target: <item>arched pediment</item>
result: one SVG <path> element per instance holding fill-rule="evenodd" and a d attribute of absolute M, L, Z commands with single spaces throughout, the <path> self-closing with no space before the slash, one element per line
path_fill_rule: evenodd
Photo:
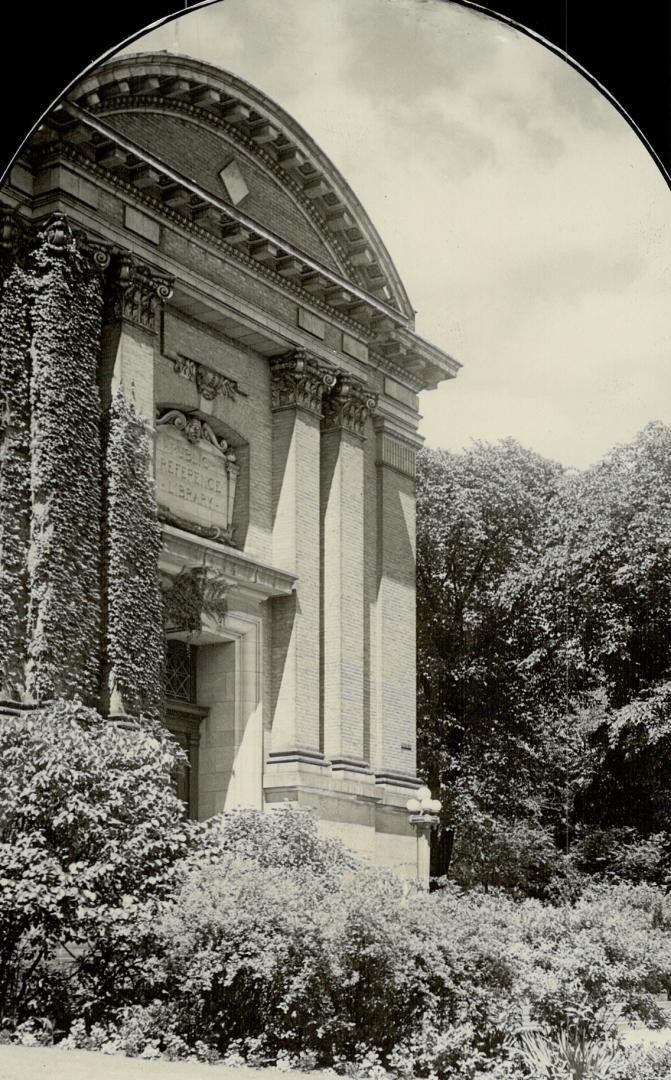
<path fill-rule="evenodd" d="M 86 77 L 72 93 L 73 101 L 183 175 L 188 174 L 200 188 L 239 207 L 246 217 L 282 237 L 314 260 L 388 305 L 412 324 L 413 310 L 391 259 L 368 215 L 340 173 L 299 124 L 260 91 L 233 75 L 201 61 L 167 53 L 149 53 L 117 58 Z M 231 225 L 230 240 L 245 243 L 243 232 Z M 289 277 L 295 271 L 289 258 L 277 267 Z M 147 169 L 146 184 L 151 186 L 152 176 Z M 276 257 L 269 244 L 268 259 Z"/>

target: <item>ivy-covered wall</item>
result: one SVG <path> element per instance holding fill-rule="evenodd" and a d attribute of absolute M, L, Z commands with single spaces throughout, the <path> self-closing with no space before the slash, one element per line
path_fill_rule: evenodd
<path fill-rule="evenodd" d="M 151 475 L 151 432 L 130 403 L 117 395 L 103 423 L 99 386 L 105 258 L 75 237 L 63 215 L 54 215 L 38 235 L 24 229 L 12 260 L 2 253 L 0 307 L 0 698 L 38 702 L 56 698 L 77 698 L 123 713 L 157 712 L 161 705 L 164 653 L 162 603 L 158 571 L 161 536 Z"/>
<path fill-rule="evenodd" d="M 106 539 L 105 654 L 104 676 L 109 696 L 109 711 L 135 714 L 156 712 L 162 704 L 162 680 L 164 653 L 162 598 L 158 567 L 161 544 L 161 534 L 150 468 L 151 452 L 151 434 L 146 424 L 122 393 L 118 391 L 109 411 L 106 459 Z"/>
<path fill-rule="evenodd" d="M 31 511 L 30 466 L 30 337 L 29 314 L 32 281 L 22 268 L 15 266 L 5 281 L 0 298 L 0 556 L 0 698 L 19 698 L 23 688 L 26 654 L 26 626 L 28 599 L 28 575 L 27 566 Z"/>
<path fill-rule="evenodd" d="M 101 470 L 100 402 L 97 379 L 102 317 L 102 291 L 100 275 L 92 269 L 68 232 L 46 229 L 32 257 L 33 288 L 32 319 L 31 439 L 32 447 L 32 512 L 28 568 L 29 582 L 27 692 L 34 701 L 73 696 L 92 701 L 98 692 L 100 641 L 100 568 Z"/>

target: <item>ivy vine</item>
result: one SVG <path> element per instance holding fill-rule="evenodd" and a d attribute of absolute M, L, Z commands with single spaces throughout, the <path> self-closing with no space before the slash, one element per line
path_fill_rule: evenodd
<path fill-rule="evenodd" d="M 23 269 L 16 265 L 5 281 L 0 302 L 0 439 L 2 450 L 0 457 L 0 697 L 19 699 L 23 690 L 26 655 L 26 626 L 28 602 L 28 577 L 27 564 L 30 534 L 31 505 L 30 426 L 30 331 L 29 316 L 31 281 Z"/>
<path fill-rule="evenodd" d="M 164 613 L 166 630 L 185 630 L 191 633 L 201 630 L 202 616 L 210 617 L 215 621 L 221 620 L 228 610 L 227 601 L 228 584 L 223 576 L 218 575 L 206 566 L 189 568 L 184 567 L 175 578 L 171 586 L 164 594 Z"/>
<path fill-rule="evenodd" d="M 32 255 L 32 377 L 31 381 L 32 511 L 28 573 L 29 578 L 27 691 L 34 700 L 76 696 L 92 700 L 98 691 L 100 647 L 100 547 L 101 481 L 100 404 L 97 376 L 102 317 L 102 292 L 100 275 L 94 271 L 70 235 L 64 234 L 58 245 L 51 242 L 48 227 Z"/>
<path fill-rule="evenodd" d="M 163 607 L 159 576 L 159 558 L 162 540 L 150 467 L 151 457 L 151 436 L 146 424 L 119 391 L 113 400 L 109 413 L 106 458 L 106 543 L 107 551 L 105 676 L 110 695 L 120 699 L 122 711 L 132 714 L 156 714 L 162 705 L 164 652 L 163 627 Z"/>

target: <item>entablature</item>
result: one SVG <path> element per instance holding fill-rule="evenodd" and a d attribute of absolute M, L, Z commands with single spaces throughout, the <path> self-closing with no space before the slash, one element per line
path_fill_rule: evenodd
<path fill-rule="evenodd" d="M 371 365 L 405 384 L 412 392 L 433 388 L 442 380 L 456 376 L 460 364 L 413 332 L 410 320 L 369 291 L 365 291 L 246 217 L 242 212 L 195 185 L 70 102 L 44 125 L 28 150 L 28 159 L 37 175 L 47 175 L 47 187 L 36 182 L 35 213 L 54 211 L 53 199 L 64 199 L 69 209 L 88 218 L 89 229 L 115 229 L 117 243 L 144 247 L 143 257 L 160 256 L 164 228 L 176 231 L 221 259 L 272 291 L 298 302 L 298 322 L 289 339 L 281 333 L 280 340 L 296 344 L 310 342 L 310 330 L 302 334 L 300 311 L 312 311 L 314 317 L 340 329 L 340 350 L 354 360 L 349 369 L 361 375 L 361 365 Z M 165 270 L 176 278 L 175 307 L 271 356 L 281 342 L 272 333 L 266 342 L 264 333 L 237 332 L 240 296 L 233 302 L 230 313 L 194 297 L 178 283 L 189 276 L 176 260 Z M 104 186 L 139 217 L 147 220 L 143 238 L 138 235 L 141 230 L 128 224 L 126 213 L 122 224 L 110 222 L 83 201 L 71 179 L 61 192 L 56 165 L 60 162 L 66 170 L 62 176 L 79 174 L 85 183 Z M 253 319 L 261 326 L 271 329 L 267 311 L 262 304 Z M 148 184 L 146 173 L 131 162 L 143 162 L 154 178 Z M 200 297 L 212 296 L 214 289 L 200 286 Z M 101 136 L 110 152 L 99 153 Z M 210 277 L 225 281 L 225 275 L 211 273 Z M 83 137 L 71 141 L 75 130 Z M 177 198 L 178 189 L 185 198 Z"/>

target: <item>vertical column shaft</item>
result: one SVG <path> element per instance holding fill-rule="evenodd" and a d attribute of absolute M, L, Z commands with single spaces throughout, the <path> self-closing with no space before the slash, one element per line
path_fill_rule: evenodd
<path fill-rule="evenodd" d="M 322 658 L 322 706 L 324 751 L 335 769 L 369 770 L 364 758 L 364 634 L 363 431 L 375 399 L 345 375 L 340 375 L 335 388 L 324 400 L 321 454 Z"/>
<path fill-rule="evenodd" d="M 114 256 L 108 278 L 99 380 L 102 411 L 107 418 L 105 440 L 103 547 L 101 586 L 103 601 L 103 649 L 100 705 L 113 716 L 159 708 L 163 645 L 158 574 L 158 551 L 160 547 L 160 527 L 156 521 L 151 437 L 154 423 L 154 363 L 160 304 L 171 295 L 171 282 L 125 251 Z M 127 568 L 130 521 L 126 519 L 136 506 L 132 539 L 136 547 L 132 571 Z M 145 663 L 142 680 L 138 680 L 132 666 L 132 655 L 144 655 Z M 134 614 L 130 597 L 143 598 Z"/>
<path fill-rule="evenodd" d="M 321 398 L 327 378 L 313 359 L 301 350 L 295 350 L 291 355 L 272 359 L 273 459 L 272 491 L 273 503 L 273 562 L 299 576 L 293 595 L 274 600 L 272 628 L 272 705 L 273 711 L 271 761 L 298 759 L 318 762 L 321 758 L 319 728 L 320 613 L 319 606 L 320 554 L 319 491 Z"/>

